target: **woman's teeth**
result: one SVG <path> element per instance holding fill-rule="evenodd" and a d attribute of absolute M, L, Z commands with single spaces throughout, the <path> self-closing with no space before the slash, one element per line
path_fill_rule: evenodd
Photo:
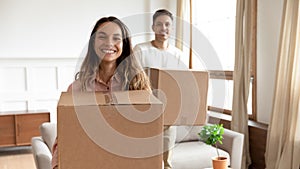
<path fill-rule="evenodd" d="M 114 50 L 109 50 L 103 49 L 102 52 L 106 53 L 111 54 L 115 52 Z"/>

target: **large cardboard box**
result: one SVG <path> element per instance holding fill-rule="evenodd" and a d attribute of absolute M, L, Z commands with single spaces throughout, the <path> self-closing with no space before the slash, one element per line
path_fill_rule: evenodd
<path fill-rule="evenodd" d="M 164 103 L 164 125 L 202 125 L 206 123 L 207 111 L 207 98 L 208 92 L 209 74 L 207 71 L 185 70 L 179 70 L 161 69 L 151 68 L 147 70 L 150 77 L 151 83 L 154 90 L 155 95 Z"/>
<path fill-rule="evenodd" d="M 62 93 L 58 105 L 58 160 L 60 169 L 80 169 L 84 168 L 93 169 L 118 169 L 122 168 L 139 169 L 162 169 L 162 138 L 163 130 L 162 103 L 155 97 L 147 91 L 129 91 L 127 92 L 117 92 L 109 94 L 98 92 L 66 93 Z"/>

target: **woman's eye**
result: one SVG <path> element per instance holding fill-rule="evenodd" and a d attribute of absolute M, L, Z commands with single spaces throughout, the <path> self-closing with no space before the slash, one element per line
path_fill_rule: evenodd
<path fill-rule="evenodd" d="M 105 39 L 107 37 L 103 36 L 100 36 L 97 38 L 101 39 Z"/>
<path fill-rule="evenodd" d="M 120 41 L 122 39 L 119 37 L 114 37 L 115 42 L 116 41 Z"/>

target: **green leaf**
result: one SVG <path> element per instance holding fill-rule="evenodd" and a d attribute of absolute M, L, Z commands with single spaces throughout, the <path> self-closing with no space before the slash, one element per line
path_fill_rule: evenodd
<path fill-rule="evenodd" d="M 199 134 L 198 132 L 199 137 L 207 144 L 213 146 L 215 146 L 217 151 L 218 157 L 219 155 L 219 153 L 216 144 L 218 141 L 221 144 L 223 144 L 222 140 L 223 140 L 224 129 L 222 124 L 215 124 L 213 125 L 205 125 L 200 132 Z"/>
<path fill-rule="evenodd" d="M 201 133 L 198 133 L 199 136 L 206 144 L 214 146 L 218 141 L 221 145 L 222 144 L 223 136 L 222 136 L 224 133 L 224 129 L 222 124 L 215 124 L 213 125 L 205 125 L 200 132 Z"/>

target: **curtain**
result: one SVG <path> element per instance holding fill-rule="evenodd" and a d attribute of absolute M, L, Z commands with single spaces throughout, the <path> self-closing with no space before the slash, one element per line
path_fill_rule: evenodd
<path fill-rule="evenodd" d="M 180 49 L 181 49 L 184 54 L 184 56 L 188 56 L 190 57 L 182 58 L 182 60 L 189 68 L 192 68 L 191 61 L 192 63 L 192 55 L 191 50 L 192 42 L 190 36 L 191 36 L 190 33 L 191 26 L 190 22 L 191 12 L 191 0 L 177 0 L 177 11 L 176 16 L 177 14 L 176 23 L 176 47 Z"/>
<path fill-rule="evenodd" d="M 251 71 L 252 45 L 253 47 L 252 39 L 255 35 L 253 31 L 253 21 L 251 13 L 254 5 L 253 1 L 245 0 L 238 0 L 236 5 L 236 32 L 235 37 L 235 63 L 233 77 L 234 82 L 233 97 L 232 114 L 231 129 L 244 134 L 244 145 L 243 156 L 241 164 L 241 169 L 247 169 L 251 162 L 249 150 L 248 120 L 247 102 L 248 100 L 250 81 Z"/>
<path fill-rule="evenodd" d="M 183 34 L 183 18 L 185 17 L 184 14 L 186 3 L 184 0 L 177 0 L 177 17 L 178 19 L 176 21 L 176 47 L 182 50 L 183 50 L 183 40 L 182 42 Z"/>
<path fill-rule="evenodd" d="M 266 169 L 299 169 L 300 153 L 300 75 L 300 46 L 299 42 L 300 38 L 300 29 L 299 4 L 299 0 L 284 0 L 284 6 L 281 27 L 279 48 L 277 62 L 277 68 L 272 113 L 268 131 L 267 144 L 265 158 L 266 156 Z"/>

